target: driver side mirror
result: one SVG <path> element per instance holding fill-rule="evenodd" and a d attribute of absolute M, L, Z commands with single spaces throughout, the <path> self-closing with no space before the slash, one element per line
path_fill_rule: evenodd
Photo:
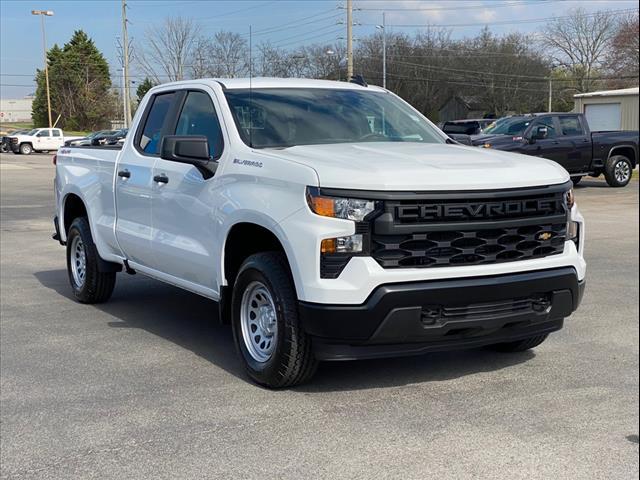
<path fill-rule="evenodd" d="M 538 126 L 536 127 L 535 127 L 532 133 L 530 138 L 532 144 L 536 140 L 544 139 L 546 138 L 548 134 L 548 130 L 547 126 Z"/>
<path fill-rule="evenodd" d="M 212 177 L 215 172 L 217 166 L 217 162 L 213 161 L 209 154 L 209 147 L 207 138 L 204 136 L 185 136 L 171 135 L 162 138 L 160 148 L 160 157 L 165 160 L 194 165 L 203 175 L 205 179 Z"/>

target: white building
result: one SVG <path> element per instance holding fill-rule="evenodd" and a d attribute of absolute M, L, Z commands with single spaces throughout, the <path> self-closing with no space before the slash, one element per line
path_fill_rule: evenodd
<path fill-rule="evenodd" d="M 599 91 L 574 95 L 575 104 L 573 112 L 584 113 L 592 131 L 613 130 L 639 130 L 639 87 L 630 88 L 615 90 Z"/>
<path fill-rule="evenodd" d="M 4 123 L 19 122 L 30 122 L 31 120 L 33 97 L 27 97 L 20 99 L 0 99 L 0 121 Z"/>

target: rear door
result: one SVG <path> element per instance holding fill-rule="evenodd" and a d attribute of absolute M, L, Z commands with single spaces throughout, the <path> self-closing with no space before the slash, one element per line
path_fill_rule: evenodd
<path fill-rule="evenodd" d="M 218 291 L 217 274 L 220 263 L 216 241 L 216 220 L 212 203 L 216 189 L 220 187 L 219 177 L 215 176 L 205 179 L 200 171 L 192 165 L 170 161 L 159 158 L 154 167 L 155 188 L 152 218 L 154 229 L 153 246 L 156 268 L 163 273 L 171 275 L 176 283 L 214 298 Z M 185 136 L 207 136 L 210 156 L 215 160 L 220 160 L 225 152 L 223 134 L 219 117 L 220 105 L 213 92 L 207 86 L 180 92 L 175 123 L 169 134 Z"/>
<path fill-rule="evenodd" d="M 559 130 L 560 136 L 563 146 L 563 157 L 562 162 L 566 169 L 571 173 L 581 173 L 587 170 L 591 162 L 592 149 L 591 136 L 585 127 L 582 123 L 583 119 L 578 115 L 559 115 Z"/>
<path fill-rule="evenodd" d="M 152 201 L 154 192 L 153 167 L 159 157 L 160 139 L 165 134 L 169 120 L 169 113 L 174 104 L 175 91 L 159 93 L 150 98 L 141 117 L 132 143 L 126 146 L 116 167 L 115 189 L 117 210 L 116 233 L 117 241 L 128 260 L 142 266 L 152 267 L 155 262 L 151 247 L 152 229 Z"/>
<path fill-rule="evenodd" d="M 51 148 L 52 150 L 56 150 L 62 146 L 63 146 L 64 140 L 61 129 L 52 129 L 51 134 L 52 132 L 51 139 Z"/>

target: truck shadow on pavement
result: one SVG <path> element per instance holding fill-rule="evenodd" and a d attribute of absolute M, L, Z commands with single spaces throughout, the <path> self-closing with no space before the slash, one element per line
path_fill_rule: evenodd
<path fill-rule="evenodd" d="M 106 324 L 112 328 L 130 328 L 141 329 L 167 340 L 194 353 L 244 381 L 250 382 L 244 371 L 236 354 L 230 327 L 218 323 L 218 310 L 216 302 L 140 275 L 132 277 L 120 273 L 112 298 L 107 303 L 87 306 L 108 314 L 115 319 Z M 421 356 L 347 362 L 329 362 L 321 364 L 316 375 L 308 384 L 295 387 L 296 391 L 312 393 L 392 387 L 416 383 L 443 381 L 489 371 L 496 371 L 525 362 L 536 356 L 530 351 L 513 354 L 503 354 L 484 349 L 425 354 Z M 69 285 L 66 269 L 37 272 L 33 274 L 42 285 L 75 302 Z"/>

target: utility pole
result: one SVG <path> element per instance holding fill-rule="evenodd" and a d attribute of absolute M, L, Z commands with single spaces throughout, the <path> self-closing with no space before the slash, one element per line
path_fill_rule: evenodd
<path fill-rule="evenodd" d="M 548 112 L 552 112 L 552 78 L 550 74 L 548 81 L 549 81 L 548 86 L 549 87 L 548 94 Z"/>
<path fill-rule="evenodd" d="M 124 105 L 124 125 L 127 129 L 131 123 L 132 116 L 131 113 L 129 72 L 129 46 L 127 28 L 126 7 L 127 9 L 126 0 L 122 0 L 122 16 L 123 56 L 124 91 L 124 95 L 123 99 Z"/>
<path fill-rule="evenodd" d="M 41 19 L 42 36 L 43 50 L 44 66 L 46 87 L 46 92 L 48 112 L 48 123 L 49 128 L 52 128 L 52 116 L 50 96 L 50 89 L 48 71 L 48 65 L 46 43 L 44 16 L 53 16 L 55 12 L 51 11 L 37 10 L 31 10 L 32 15 L 40 15 Z"/>
<path fill-rule="evenodd" d="M 352 0 L 347 0 L 347 81 L 349 81 L 353 75 L 353 14 L 353 9 Z"/>
<path fill-rule="evenodd" d="M 382 51 L 383 59 L 383 88 L 386 88 L 386 32 L 385 11 L 382 14 L 382 24 L 375 27 L 382 30 L 383 39 L 383 53 Z"/>

